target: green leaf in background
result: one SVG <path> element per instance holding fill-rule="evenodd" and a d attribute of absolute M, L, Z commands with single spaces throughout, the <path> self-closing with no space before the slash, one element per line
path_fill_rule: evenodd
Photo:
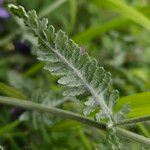
<path fill-rule="evenodd" d="M 127 25 L 128 23 L 129 25 L 129 20 L 125 19 L 126 18 L 116 17 L 117 18 L 113 19 L 110 21 L 103 24 L 98 25 L 93 27 L 91 27 L 84 31 L 80 33 L 73 37 L 73 40 L 78 43 L 81 44 L 82 42 L 82 44 L 87 42 L 99 35 L 106 32 L 106 31 L 117 28 L 122 28 L 122 27 Z"/>
<path fill-rule="evenodd" d="M 70 27 L 69 31 L 71 32 L 74 28 L 76 20 L 77 14 L 77 1 L 75 0 L 69 0 L 70 10 L 70 25 L 69 29 Z"/>
<path fill-rule="evenodd" d="M 39 16 L 40 18 L 46 16 L 47 16 L 52 12 L 62 5 L 64 3 L 68 1 L 66 0 L 58 0 L 56 1 L 55 1 L 49 5 L 42 9 L 42 11 L 40 11 Z M 2 46 L 6 44 L 17 36 L 15 35 L 19 35 L 21 32 L 21 30 L 16 29 L 14 30 L 3 38 L 2 40 L 0 37 L 0 46 Z M 32 2 L 33 4 L 33 1 Z"/>
<path fill-rule="evenodd" d="M 28 77 L 33 75 L 37 73 L 38 71 L 42 69 L 44 64 L 40 62 L 37 63 L 31 66 L 28 70 L 23 73 L 24 78 L 25 77 Z"/>
<path fill-rule="evenodd" d="M 122 28 L 120 29 L 127 27 L 127 26 L 132 24 L 132 23 L 131 19 L 129 19 L 125 17 L 121 16 L 121 17 L 119 16 L 114 18 L 109 21 L 105 22 L 102 24 L 98 24 L 98 25 L 87 28 L 86 30 L 77 34 L 73 37 L 73 40 L 79 44 L 83 44 L 88 42 L 92 40 L 92 39 L 97 37 L 101 35 L 101 34 L 113 29 L 118 29 Z M 149 13 L 148 8 L 150 8 L 149 6 L 145 7 L 138 7 L 138 10 L 145 14 L 148 14 Z"/>
<path fill-rule="evenodd" d="M 150 92 L 145 92 L 143 93 L 136 94 L 129 96 L 123 97 L 119 99 L 117 105 L 116 104 L 116 109 L 120 109 L 122 105 L 127 104 L 129 104 L 130 105 L 132 110 L 128 115 L 129 118 L 143 116 L 150 114 Z"/>
<path fill-rule="evenodd" d="M 2 136 L 6 134 L 8 134 L 8 131 L 10 133 L 11 132 L 22 122 L 20 120 L 16 120 L 6 125 L 2 126 L 1 125 L 0 132 L 0 136 Z"/>
<path fill-rule="evenodd" d="M 58 1 L 53 1 L 55 2 L 49 5 L 43 9 L 42 10 L 39 14 L 40 19 L 41 18 L 48 15 L 49 14 L 57 8 L 67 1 L 68 0 L 56 0 Z"/>
<path fill-rule="evenodd" d="M 143 14 L 139 11 L 129 5 L 123 1 L 119 0 L 106 0 L 104 1 L 96 0 L 91 1 L 96 4 L 98 6 L 102 6 L 102 5 L 111 9 L 120 14 L 120 15 L 125 17 L 136 23 L 140 25 L 149 31 L 150 31 L 150 20 Z"/>
<path fill-rule="evenodd" d="M 27 99 L 25 95 L 20 91 L 16 89 L 13 87 L 12 87 L 0 82 L 0 92 L 1 92 L 6 95 L 9 96 L 11 96 L 15 98 L 26 99 Z"/>

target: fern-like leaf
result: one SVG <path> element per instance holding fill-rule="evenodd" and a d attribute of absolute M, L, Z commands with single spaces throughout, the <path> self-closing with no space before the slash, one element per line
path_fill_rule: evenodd
<path fill-rule="evenodd" d="M 81 53 L 80 48 L 77 44 L 75 44 L 72 40 L 68 38 L 64 32 L 60 30 L 56 32 L 54 26 L 48 26 L 48 20 L 46 19 L 39 20 L 34 10 L 32 11 L 26 12 L 23 7 L 19 6 L 19 7 L 13 5 L 9 5 L 10 10 L 14 15 L 19 17 L 23 19 L 25 24 L 32 33 L 38 38 L 39 44 L 39 48 L 37 52 L 38 59 L 45 62 L 45 69 L 49 71 L 54 75 L 62 76 L 58 81 L 58 83 L 64 86 L 64 95 L 71 96 L 75 96 L 80 95 L 86 92 L 90 93 L 90 96 L 87 102 L 85 102 L 86 108 L 84 111 L 85 114 L 89 114 L 95 110 L 100 110 L 96 115 L 97 120 L 104 118 L 108 118 L 111 126 L 114 121 L 114 117 L 113 108 L 115 104 L 118 97 L 118 90 L 110 90 L 110 86 L 112 85 L 111 73 L 105 71 L 103 67 L 99 67 L 97 61 L 89 56 L 87 53 Z"/>
<path fill-rule="evenodd" d="M 53 107 L 51 106 L 56 107 L 60 105 L 69 100 L 71 99 L 68 97 L 66 97 L 62 98 L 62 95 L 60 93 L 52 92 L 45 92 L 45 89 L 44 91 L 40 88 L 38 89 L 34 91 L 32 91 L 32 95 L 30 99 L 32 101 L 37 103 L 46 105 L 51 107 Z M 20 117 L 21 120 L 30 120 L 33 124 L 33 126 L 35 129 L 41 126 L 48 126 L 54 123 L 55 121 L 60 120 L 60 118 L 54 117 L 48 113 L 40 113 L 36 111 L 27 111 L 23 113 Z"/>

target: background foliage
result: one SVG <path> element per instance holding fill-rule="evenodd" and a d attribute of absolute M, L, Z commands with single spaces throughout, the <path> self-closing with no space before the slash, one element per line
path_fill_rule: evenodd
<path fill-rule="evenodd" d="M 61 98 L 62 88 L 57 83 L 57 78 L 43 70 L 43 63 L 37 61 L 35 56 L 33 55 L 36 50 L 34 43 L 35 42 L 29 34 L 21 34 L 21 31 L 10 15 L 3 14 L 7 12 L 7 4 L 11 3 L 23 5 L 28 10 L 35 9 L 38 13 L 40 17 L 48 17 L 50 24 L 54 25 L 56 29 L 62 29 L 81 46 L 83 52 L 88 51 L 89 54 L 97 59 L 99 63 L 112 73 L 114 83 L 114 87 L 120 91 L 120 98 L 115 110 L 120 109 L 123 104 L 130 103 L 132 110 L 128 115 L 129 118 L 150 114 L 150 96 L 149 92 L 150 84 L 149 80 L 150 71 L 149 69 L 150 63 L 149 59 L 150 55 L 150 42 L 149 38 L 150 24 L 149 15 L 150 17 L 150 4 L 148 0 L 117 1 L 109 0 L 102 1 L 96 0 L 46 0 L 40 1 L 32 0 L 32 2 L 27 0 L 0 0 L 0 10 L 3 10 L 3 13 L 0 12 L 0 94 L 14 97 L 22 99 L 32 99 L 38 102 L 45 97 L 45 102 L 51 98 L 50 105 L 55 106 L 82 114 L 83 107 L 80 102 L 76 103 L 73 100 Z M 107 134 L 103 131 L 92 128 L 67 119 L 54 118 L 53 116 L 41 117 L 38 113 L 34 112 L 29 114 L 24 109 L 1 106 L 0 113 L 0 144 L 6 149 L 48 149 L 50 148 L 55 149 L 97 149 L 103 148 L 106 144 L 106 140 Z M 147 123 L 134 126 L 129 126 L 128 129 L 144 136 L 150 137 L 149 121 Z M 131 143 L 127 140 L 129 146 L 128 149 L 142 149 L 143 146 L 136 143 Z M 126 95 L 136 94 L 131 96 Z"/>

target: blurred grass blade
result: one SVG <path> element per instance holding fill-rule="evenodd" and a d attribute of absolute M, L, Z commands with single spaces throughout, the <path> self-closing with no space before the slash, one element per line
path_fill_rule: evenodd
<path fill-rule="evenodd" d="M 22 76 L 27 77 L 34 75 L 40 70 L 43 68 L 44 64 L 40 62 L 37 63 L 32 66 L 26 71 L 22 74 L 24 75 Z"/>
<path fill-rule="evenodd" d="M 6 44 L 10 41 L 17 35 L 21 33 L 21 30 L 17 30 L 19 29 L 13 31 L 13 32 L 6 36 L 2 39 L 0 39 L 0 47 Z"/>
<path fill-rule="evenodd" d="M 54 131 L 58 131 L 69 130 L 72 129 L 70 130 L 77 128 L 82 125 L 84 125 L 80 123 L 73 120 L 69 120 L 67 119 L 65 120 L 61 120 L 56 122 L 52 124 L 51 129 Z"/>
<path fill-rule="evenodd" d="M 73 36 L 73 40 L 79 44 L 81 44 L 82 42 L 82 44 L 87 42 L 99 35 L 106 32 L 106 31 L 116 28 L 122 28 L 122 27 L 127 25 L 128 23 L 129 25 L 129 20 L 128 20 L 124 18 L 118 17 L 110 21 L 103 24 L 104 25 L 100 25 L 93 27 L 91 27 L 85 31 L 78 34 L 74 37 Z"/>
<path fill-rule="evenodd" d="M 51 4 L 45 8 L 43 8 L 41 12 L 39 14 L 39 18 L 41 18 L 48 15 L 50 13 L 60 6 L 65 2 L 68 0 L 56 0 L 58 1 L 53 1 L 55 2 Z"/>
<path fill-rule="evenodd" d="M 74 28 L 75 23 L 76 19 L 77 9 L 77 1 L 75 0 L 69 0 L 70 8 L 70 19 L 69 28 L 69 32 L 71 32 Z"/>
<path fill-rule="evenodd" d="M 120 67 L 116 66 L 110 62 L 105 62 L 106 67 L 112 72 L 116 72 L 115 73 L 120 75 L 120 77 L 125 79 L 127 81 L 125 82 L 131 85 L 135 87 L 133 88 L 135 88 L 137 93 L 140 93 L 146 91 L 146 87 L 145 89 L 142 85 L 141 87 L 139 82 L 137 81 L 140 81 L 136 79 L 138 78 L 135 78 L 132 74 L 131 76 L 131 72 L 129 75 L 129 71 L 127 69 Z"/>
<path fill-rule="evenodd" d="M 1 126 L 0 131 L 0 136 L 4 136 L 3 135 L 8 133 L 9 132 L 10 134 L 10 130 L 11 131 L 17 127 L 21 122 L 20 120 L 17 120 L 15 121 L 3 126 Z"/>
<path fill-rule="evenodd" d="M 123 16 L 127 18 L 140 25 L 149 31 L 150 31 L 150 20 L 143 14 L 139 11 L 129 5 L 123 1 L 117 0 L 106 0 L 104 1 L 96 0 L 91 1 L 96 4 L 98 6 L 102 6 L 102 5 L 107 7 L 113 10 Z"/>
<path fill-rule="evenodd" d="M 92 150 L 93 149 L 92 146 L 93 148 L 92 143 L 90 143 L 90 141 L 86 135 L 85 136 L 84 130 L 80 127 L 78 127 L 78 131 L 79 137 L 80 138 L 82 143 L 83 143 L 84 148 L 87 150 Z"/>
<path fill-rule="evenodd" d="M 150 138 L 150 134 L 149 131 L 143 123 L 139 123 L 138 126 L 141 131 L 144 135 L 145 136 L 149 138 Z"/>
<path fill-rule="evenodd" d="M 116 17 L 111 20 L 103 24 L 102 24 L 95 26 L 90 27 L 84 31 L 80 33 L 79 33 L 73 37 L 74 41 L 78 43 L 79 44 L 83 44 L 88 42 L 94 38 L 95 38 L 101 34 L 106 32 L 112 29 L 116 29 L 123 28 L 131 24 L 132 22 L 132 21 L 124 17 Z M 148 6 L 140 7 L 138 7 L 138 10 L 142 11 L 145 14 L 149 14 L 150 10 L 149 7 L 150 9 L 149 4 Z"/>
<path fill-rule="evenodd" d="M 124 104 L 128 104 L 130 105 L 132 110 L 128 115 L 129 118 L 134 117 L 138 117 L 148 115 L 150 114 L 150 92 L 143 92 L 145 93 L 141 93 L 128 96 L 124 97 L 121 97 L 118 101 L 116 108 L 118 111 Z"/>
<path fill-rule="evenodd" d="M 17 142 L 14 138 L 11 137 L 11 135 L 7 135 L 6 137 L 8 142 L 10 143 L 11 147 L 11 149 L 18 150 L 20 150 L 20 148 Z"/>
<path fill-rule="evenodd" d="M 22 99 L 27 99 L 27 97 L 20 91 L 16 89 L 1 82 L 0 83 L 0 92 L 8 96 L 9 96 Z"/>

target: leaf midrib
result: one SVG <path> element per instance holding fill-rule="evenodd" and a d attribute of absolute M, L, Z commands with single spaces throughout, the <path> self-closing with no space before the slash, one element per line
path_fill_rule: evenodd
<path fill-rule="evenodd" d="M 68 61 L 61 53 L 60 54 L 58 50 L 50 46 L 48 42 L 44 40 L 43 39 L 39 34 L 40 33 L 37 33 L 30 25 L 30 27 L 34 32 L 46 46 L 54 52 L 63 62 L 64 63 L 72 69 L 70 70 L 74 70 L 73 71 L 83 84 L 88 91 L 93 95 L 94 99 L 102 109 L 106 115 L 107 115 L 109 119 L 111 124 L 114 122 L 113 116 L 112 115 L 110 111 L 102 97 L 100 98 L 97 92 L 95 92 L 94 88 L 88 84 L 88 83 L 81 73 L 80 72 L 79 70 L 74 67 L 72 63 L 68 62 Z"/>

